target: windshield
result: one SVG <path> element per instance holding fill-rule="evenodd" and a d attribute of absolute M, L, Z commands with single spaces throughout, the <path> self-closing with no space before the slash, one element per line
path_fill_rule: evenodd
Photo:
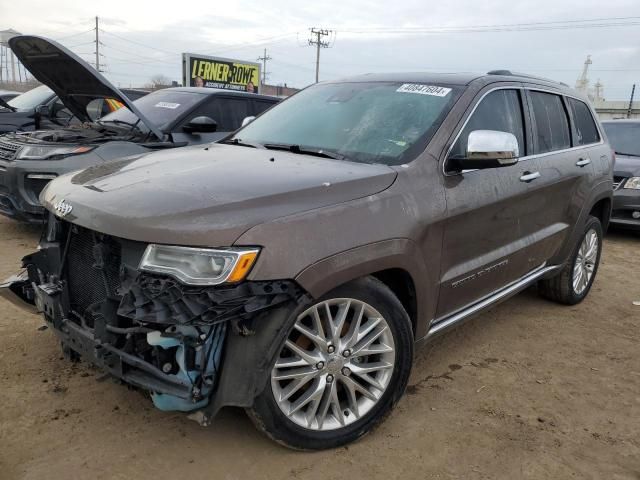
<path fill-rule="evenodd" d="M 203 94 L 189 92 L 170 90 L 158 90 L 138 99 L 134 103 L 144 116 L 156 126 L 165 131 L 180 117 L 203 99 Z M 112 122 L 123 122 L 134 124 L 138 121 L 138 117 L 126 108 L 122 108 L 114 112 L 104 116 L 100 121 L 105 123 Z M 148 131 L 147 127 L 140 123 L 137 126 L 144 131 Z"/>
<path fill-rule="evenodd" d="M 612 122 L 602 123 L 611 145 L 616 152 L 620 154 L 626 154 L 636 156 L 640 156 L 640 123 Z"/>
<path fill-rule="evenodd" d="M 18 110 L 32 110 L 39 106 L 47 103 L 54 94 L 51 89 L 43 85 L 35 88 L 19 95 L 8 101 L 7 103 Z"/>
<path fill-rule="evenodd" d="M 422 152 L 459 94 L 459 88 L 442 86 L 393 82 L 322 83 L 306 89 L 268 111 L 234 135 L 241 142 L 265 144 L 293 145 L 308 150 L 319 150 L 336 154 L 346 160 L 369 163 L 380 163 L 391 165 L 406 163 Z"/>

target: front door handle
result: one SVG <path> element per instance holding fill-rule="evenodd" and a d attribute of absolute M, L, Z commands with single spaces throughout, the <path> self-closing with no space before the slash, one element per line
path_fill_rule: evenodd
<path fill-rule="evenodd" d="M 583 167 L 590 164 L 591 162 L 590 158 L 581 158 L 577 163 L 576 161 L 576 166 Z"/>
<path fill-rule="evenodd" d="M 526 172 L 520 177 L 520 181 L 528 183 L 542 176 L 541 175 L 540 173 L 536 171 L 537 172 Z"/>

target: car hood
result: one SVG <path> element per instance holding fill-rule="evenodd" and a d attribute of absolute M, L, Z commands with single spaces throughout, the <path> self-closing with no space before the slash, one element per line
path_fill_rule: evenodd
<path fill-rule="evenodd" d="M 29 72 L 38 80 L 53 90 L 68 109 L 78 118 L 82 121 L 92 121 L 86 110 L 88 103 L 97 98 L 111 98 L 119 101 L 132 111 L 159 139 L 163 138 L 162 132 L 139 111 L 132 101 L 102 75 L 83 60 L 65 47 L 54 41 L 43 37 L 22 35 L 13 37 L 9 40 L 9 44 L 14 53 Z"/>
<path fill-rule="evenodd" d="M 632 156 L 626 155 L 616 154 L 614 169 L 614 175 L 617 176 L 623 177 L 640 176 L 640 156 Z"/>
<path fill-rule="evenodd" d="M 147 242 L 195 246 L 230 246 L 244 232 L 255 225 L 279 218 L 372 195 L 388 188 L 395 180 L 396 172 L 388 166 L 355 163 L 284 152 L 229 145 L 213 144 L 158 152 L 105 164 L 60 177 L 48 184 L 40 199 L 46 209 L 56 212 L 55 206 L 71 206 L 71 211 L 63 218 L 76 224 L 118 237 Z M 304 237 L 304 231 L 290 233 Z M 326 232 L 332 236 L 340 232 Z"/>

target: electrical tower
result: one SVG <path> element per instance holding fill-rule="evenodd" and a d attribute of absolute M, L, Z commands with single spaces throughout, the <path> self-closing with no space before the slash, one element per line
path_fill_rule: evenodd
<path fill-rule="evenodd" d="M 316 66 L 315 83 L 318 83 L 319 79 L 319 71 L 320 49 L 329 47 L 329 42 L 321 39 L 324 37 L 329 36 L 332 31 L 325 29 L 316 29 L 314 26 L 310 31 L 312 37 L 316 36 L 315 39 L 312 38 L 308 40 L 309 45 L 313 46 L 315 45 L 317 49 L 316 54 Z"/>
<path fill-rule="evenodd" d="M 584 63 L 582 73 L 578 80 L 577 80 L 575 88 L 579 91 L 587 93 L 589 85 L 588 72 L 589 66 L 592 64 L 591 55 L 588 55 Z"/>
<path fill-rule="evenodd" d="M 267 66 L 267 61 L 272 59 L 273 58 L 269 56 L 268 57 L 266 48 L 265 47 L 264 52 L 262 57 L 258 57 L 257 61 L 262 61 L 263 65 L 262 74 L 262 84 L 263 86 L 266 82 L 267 71 L 266 64 Z"/>

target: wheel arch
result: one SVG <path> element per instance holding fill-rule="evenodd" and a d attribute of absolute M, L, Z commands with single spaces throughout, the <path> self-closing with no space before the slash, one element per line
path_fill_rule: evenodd
<path fill-rule="evenodd" d="M 428 269 L 416 244 L 408 239 L 401 238 L 382 241 L 358 247 L 326 258 L 306 268 L 294 279 L 314 298 L 318 298 L 335 288 L 365 276 L 373 276 L 386 285 L 400 300 L 411 320 L 415 338 L 420 339 L 425 335 L 428 328 L 428 320 L 433 313 L 428 310 L 435 307 L 437 296 L 437 279 Z"/>
<path fill-rule="evenodd" d="M 589 215 L 594 216 L 600 220 L 602 226 L 603 232 L 606 232 L 608 227 L 611 215 L 612 204 L 612 200 L 610 197 L 606 197 L 600 199 L 595 202 L 590 210 Z"/>

